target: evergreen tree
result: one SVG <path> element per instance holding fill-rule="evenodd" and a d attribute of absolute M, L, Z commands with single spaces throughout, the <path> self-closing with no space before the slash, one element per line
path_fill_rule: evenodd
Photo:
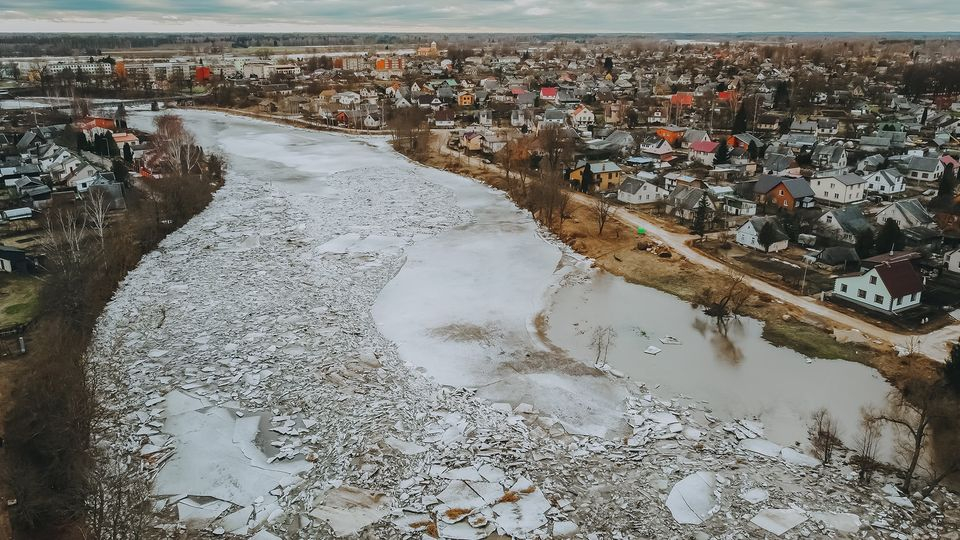
<path fill-rule="evenodd" d="M 581 176 L 580 188 L 583 193 L 590 193 L 592 188 L 593 179 L 593 175 L 590 164 L 588 162 L 585 166 Z"/>
<path fill-rule="evenodd" d="M 755 142 L 755 141 L 751 140 L 748 147 L 748 153 L 752 161 L 756 161 L 759 157 L 760 151 Z"/>
<path fill-rule="evenodd" d="M 611 57 L 606 57 L 604 61 L 604 68 L 606 72 L 611 73 L 613 69 L 614 66 L 613 61 Z"/>
<path fill-rule="evenodd" d="M 905 238 L 898 224 L 892 219 L 887 219 L 876 237 L 875 246 L 878 253 L 887 253 L 891 251 L 897 251 L 903 249 L 905 242 Z"/>
<path fill-rule="evenodd" d="M 953 198 L 957 183 L 957 179 L 956 172 L 952 163 L 947 165 L 939 182 L 937 198 L 941 204 L 948 204 Z"/>
<path fill-rule="evenodd" d="M 116 180 L 126 185 L 128 184 L 129 176 L 129 171 L 124 161 L 119 159 L 115 159 L 112 164 L 111 171 L 113 173 Z"/>
<path fill-rule="evenodd" d="M 124 160 L 128 163 L 132 163 L 134 157 L 132 149 L 129 143 L 125 142 L 123 148 L 123 156 Z"/>
<path fill-rule="evenodd" d="M 757 240 L 759 244 L 763 247 L 765 252 L 768 252 L 771 245 L 775 243 L 778 237 L 777 230 L 773 222 L 769 220 L 766 220 L 758 233 Z"/>
<path fill-rule="evenodd" d="M 729 150 L 726 138 L 721 138 L 719 146 L 716 151 L 714 162 L 718 164 L 726 163 L 729 159 Z"/>
<path fill-rule="evenodd" d="M 747 126 L 746 107 L 741 105 L 736 114 L 734 118 L 732 129 L 732 134 L 734 135 L 744 133 L 747 131 Z"/>
<path fill-rule="evenodd" d="M 875 241 L 875 236 L 873 230 L 868 227 L 859 233 L 856 238 L 855 249 L 858 255 L 862 258 L 869 257 L 873 252 Z"/>
<path fill-rule="evenodd" d="M 800 219 L 796 214 L 788 213 L 782 213 L 779 218 L 779 222 L 781 227 L 784 232 L 792 242 L 797 242 L 800 232 Z"/>
<path fill-rule="evenodd" d="M 693 223 L 691 229 L 693 233 L 699 236 L 702 240 L 706 234 L 706 230 L 709 207 L 706 194 L 703 194 L 696 208 Z"/>

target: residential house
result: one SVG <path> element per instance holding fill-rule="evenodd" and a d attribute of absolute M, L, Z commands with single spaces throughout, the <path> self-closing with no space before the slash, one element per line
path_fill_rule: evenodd
<path fill-rule="evenodd" d="M 18 248 L 8 246 L 0 245 L 0 271 L 10 273 L 28 273 L 30 268 L 30 262 L 25 251 Z"/>
<path fill-rule="evenodd" d="M 669 142 L 657 136 L 647 136 L 641 143 L 639 147 L 640 151 L 643 153 L 660 158 L 662 160 L 669 160 L 674 150 Z"/>
<path fill-rule="evenodd" d="M 642 204 L 653 203 L 660 200 L 666 199 L 669 194 L 666 190 L 646 180 L 632 176 L 626 178 L 619 187 L 618 192 L 618 200 L 625 203 L 632 204 Z"/>
<path fill-rule="evenodd" d="M 881 154 L 874 154 L 864 158 L 857 163 L 856 171 L 861 173 L 866 172 L 875 172 L 883 169 L 887 159 Z"/>
<path fill-rule="evenodd" d="M 896 168 L 890 168 L 873 172 L 864 177 L 867 184 L 866 191 L 885 195 L 890 195 L 904 192 L 906 188 L 903 175 Z"/>
<path fill-rule="evenodd" d="M 434 126 L 439 129 L 451 129 L 455 127 L 455 119 L 453 111 L 449 110 L 442 110 L 436 112 L 434 115 Z"/>
<path fill-rule="evenodd" d="M 944 254 L 944 269 L 949 272 L 956 274 L 960 274 L 960 249 L 955 249 Z"/>
<path fill-rule="evenodd" d="M 944 165 L 937 157 L 923 157 L 913 156 L 903 164 L 905 175 L 909 178 L 916 180 L 927 182 L 938 182 L 944 171 Z"/>
<path fill-rule="evenodd" d="M 737 243 L 750 248 L 767 252 L 777 252 L 788 248 L 789 241 L 789 237 L 783 230 L 778 219 L 774 216 L 767 216 L 763 217 L 752 217 L 737 229 L 736 236 Z M 760 232 L 765 227 L 773 227 L 772 243 L 766 248 L 760 243 Z"/>
<path fill-rule="evenodd" d="M 818 167 L 826 169 L 841 169 L 847 167 L 847 153 L 843 146 L 837 145 L 818 145 L 813 148 L 811 155 L 811 163 Z"/>
<path fill-rule="evenodd" d="M 824 138 L 837 136 L 839 132 L 839 120 L 835 118 L 821 118 L 817 120 L 817 135 Z"/>
<path fill-rule="evenodd" d="M 572 126 L 579 130 L 584 130 L 595 123 L 595 115 L 592 110 L 583 104 L 579 105 L 570 112 L 570 122 Z"/>
<path fill-rule="evenodd" d="M 540 89 L 540 97 L 541 101 L 545 102 L 558 103 L 559 93 L 559 88 L 555 87 L 544 87 Z"/>
<path fill-rule="evenodd" d="M 910 198 L 897 201 L 890 204 L 883 208 L 876 216 L 876 222 L 882 226 L 890 219 L 897 223 L 901 230 L 917 227 L 921 227 L 931 229 L 936 229 L 937 225 L 934 218 L 920 201 L 915 198 Z"/>
<path fill-rule="evenodd" d="M 566 124 L 567 116 L 563 110 L 559 109 L 547 109 L 544 113 L 540 126 L 541 130 L 544 127 L 551 125 L 557 125 L 561 126 Z"/>
<path fill-rule="evenodd" d="M 919 305 L 923 289 L 923 280 L 911 261 L 912 257 L 899 252 L 866 259 L 860 272 L 852 275 L 837 278 L 834 285 L 833 295 L 869 309 L 890 314 L 895 314 Z"/>
<path fill-rule="evenodd" d="M 763 165 L 763 173 L 778 176 L 800 176 L 800 167 L 794 156 L 788 154 L 770 153 L 764 158 Z"/>
<path fill-rule="evenodd" d="M 713 215 L 717 208 L 716 202 L 711 198 L 706 190 L 698 188 L 685 186 L 679 186 L 668 195 L 666 207 L 667 212 L 684 220 L 690 220 L 694 219 L 702 200 L 704 200 L 709 216 Z"/>
<path fill-rule="evenodd" d="M 822 249 L 816 256 L 815 261 L 816 265 L 822 268 L 835 271 L 842 272 L 857 271 L 860 267 L 860 258 L 854 247 L 844 246 L 833 246 Z"/>
<path fill-rule="evenodd" d="M 814 206 L 815 193 L 805 179 L 799 178 L 790 178 L 766 175 L 761 175 L 754 186 L 754 194 L 758 203 L 767 203 L 791 212 L 797 209 L 810 208 Z"/>
<path fill-rule="evenodd" d="M 706 140 L 708 141 L 697 141 L 690 145 L 689 157 L 691 161 L 699 162 L 707 166 L 712 166 L 716 155 L 716 152 L 720 145 L 718 142 Z"/>
<path fill-rule="evenodd" d="M 817 220 L 816 227 L 822 235 L 849 244 L 855 244 L 858 237 L 864 232 L 873 228 L 865 216 L 861 205 L 851 205 L 844 207 L 830 210 L 826 212 Z"/>
<path fill-rule="evenodd" d="M 592 183 L 599 191 L 611 191 L 619 187 L 623 178 L 623 170 L 610 160 L 594 161 L 579 160 L 569 174 L 569 180 L 579 186 L 581 184 L 584 173 L 588 166 L 592 177 Z"/>
<path fill-rule="evenodd" d="M 850 173 L 831 173 L 823 176 L 816 176 L 810 180 L 810 185 L 814 192 L 816 199 L 834 204 L 843 205 L 860 201 L 864 199 L 866 192 L 866 182 L 864 178 L 858 175 Z"/>
<path fill-rule="evenodd" d="M 759 150 L 764 144 L 762 140 L 749 133 L 741 133 L 739 134 L 728 136 L 727 142 L 728 146 L 732 151 L 739 148 L 741 149 L 748 150 L 751 143 Z"/>
<path fill-rule="evenodd" d="M 720 199 L 724 213 L 730 216 L 752 216 L 756 215 L 758 205 L 755 201 L 738 197 L 728 195 Z"/>
<path fill-rule="evenodd" d="M 673 147 L 678 147 L 687 129 L 674 125 L 667 125 L 656 130 L 656 135 L 667 142 Z"/>
<path fill-rule="evenodd" d="M 694 144 L 698 142 L 709 142 L 710 140 L 709 134 L 706 131 L 694 129 L 688 129 L 682 138 L 681 147 L 685 148 L 689 148 Z"/>

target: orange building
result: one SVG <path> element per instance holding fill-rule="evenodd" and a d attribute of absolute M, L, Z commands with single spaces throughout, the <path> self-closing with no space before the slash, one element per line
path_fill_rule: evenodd
<path fill-rule="evenodd" d="M 668 125 L 660 128 L 656 131 L 656 135 L 669 143 L 673 147 L 677 147 L 677 143 L 681 140 L 687 129 L 672 125 Z"/>

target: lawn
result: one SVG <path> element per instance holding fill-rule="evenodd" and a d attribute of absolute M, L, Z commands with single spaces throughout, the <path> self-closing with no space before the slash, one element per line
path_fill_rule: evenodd
<path fill-rule="evenodd" d="M 0 328 L 26 323 L 33 319 L 36 314 L 38 305 L 37 298 L 41 282 L 35 277 L 8 273 L 0 273 Z"/>

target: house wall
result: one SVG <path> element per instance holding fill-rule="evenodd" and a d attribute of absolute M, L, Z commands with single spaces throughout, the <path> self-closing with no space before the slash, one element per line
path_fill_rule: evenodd
<path fill-rule="evenodd" d="M 758 233 L 750 222 L 747 222 L 737 230 L 736 237 L 737 243 L 756 250 L 764 251 L 763 247 L 759 242 L 758 237 Z M 783 240 L 770 245 L 768 252 L 778 252 L 788 248 L 788 240 Z"/>
<path fill-rule="evenodd" d="M 865 183 L 856 184 L 852 186 L 849 186 L 832 177 L 812 178 L 811 186 L 815 194 L 815 198 L 839 204 L 846 204 L 863 200 L 865 193 Z"/>
<path fill-rule="evenodd" d="M 960 250 L 957 250 L 950 252 L 945 256 L 946 270 L 952 272 L 956 273 L 960 273 Z"/>
<path fill-rule="evenodd" d="M 7 272 L 13 272 L 13 267 L 11 261 L 4 259 L 0 258 L 0 271 Z"/>
<path fill-rule="evenodd" d="M 893 299 L 874 269 L 872 269 L 862 275 L 837 278 L 835 282 L 834 294 L 871 309 L 888 312 L 898 312 L 920 304 L 921 293 L 916 293 L 913 299 L 908 295 L 898 299 Z M 878 303 L 877 295 L 881 296 Z M 863 291 L 863 297 L 861 297 L 860 291 Z M 875 282 L 871 284 L 871 277 Z"/>
<path fill-rule="evenodd" d="M 790 192 L 785 188 L 783 184 L 779 184 L 764 196 L 764 200 L 771 202 L 777 206 L 792 211 L 796 205 L 796 201 Z"/>

